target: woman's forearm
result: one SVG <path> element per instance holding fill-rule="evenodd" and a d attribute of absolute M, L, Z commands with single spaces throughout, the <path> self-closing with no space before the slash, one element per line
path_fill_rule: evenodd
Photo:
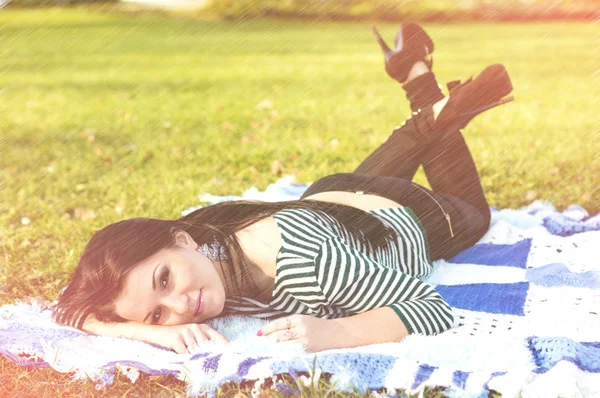
<path fill-rule="evenodd" d="M 117 337 L 123 337 L 142 341 L 160 346 L 174 351 L 178 353 L 185 353 L 197 346 L 210 340 L 222 343 L 228 343 L 229 341 L 226 337 L 206 324 L 191 323 L 187 324 L 165 325 L 149 325 L 136 322 L 108 323 L 100 322 L 93 318 L 85 320 L 83 327 L 84 331 L 96 334 Z"/>
<path fill-rule="evenodd" d="M 334 348 L 350 348 L 365 345 L 399 341 L 409 334 L 407 329 L 396 313 L 390 307 L 381 307 L 348 317 L 336 319 L 332 319 L 333 330 L 327 332 L 336 336 Z"/>
<path fill-rule="evenodd" d="M 116 337 L 124 337 L 144 341 L 148 340 L 148 332 L 152 327 L 151 325 L 147 325 L 137 322 L 125 322 L 107 323 L 98 321 L 92 316 L 88 316 L 85 321 L 82 328 L 85 332 L 101 335 Z"/>

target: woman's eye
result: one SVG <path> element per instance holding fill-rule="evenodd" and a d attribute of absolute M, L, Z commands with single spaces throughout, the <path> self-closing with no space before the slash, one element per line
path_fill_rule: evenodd
<path fill-rule="evenodd" d="M 160 307 L 158 307 L 158 308 L 154 310 L 152 317 L 153 323 L 157 323 L 160 319 L 161 315 L 161 311 L 162 312 Z"/>
<path fill-rule="evenodd" d="M 162 274 L 160 280 L 161 286 L 164 288 L 166 288 L 169 280 L 169 270 L 165 270 Z"/>

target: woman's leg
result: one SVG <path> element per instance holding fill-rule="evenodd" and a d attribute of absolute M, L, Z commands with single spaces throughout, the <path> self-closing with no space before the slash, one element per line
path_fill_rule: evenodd
<path fill-rule="evenodd" d="M 359 165 L 355 173 L 379 176 L 391 176 L 411 180 L 420 164 L 422 164 L 429 183 L 433 191 L 448 194 L 459 198 L 474 206 L 483 214 L 489 214 L 489 209 L 475 164 L 461 131 L 448 131 L 438 135 L 434 135 L 435 116 L 432 107 L 433 103 L 441 100 L 439 87 L 432 72 L 427 72 L 403 85 L 405 89 L 413 110 L 419 107 L 408 120 L 394 130 L 388 139 Z M 414 94 L 417 88 L 421 88 L 421 95 Z"/>
<path fill-rule="evenodd" d="M 426 135 L 430 131 L 422 126 L 423 131 L 417 131 L 413 134 L 408 133 L 402 128 L 405 123 L 414 123 L 410 119 L 426 108 L 445 98 L 435 77 L 429 70 L 424 62 L 417 62 L 410 71 L 407 81 L 402 86 L 406 93 L 413 115 L 400 126 L 396 127 L 387 141 L 368 156 L 355 171 L 359 173 L 384 176 L 392 176 L 412 180 L 423 160 L 424 153 L 427 148 L 427 142 L 434 138 Z M 395 141 L 401 141 L 404 148 L 399 154 Z M 413 129 L 419 129 L 418 122 Z M 403 138 L 398 138 L 399 134 Z M 395 148 L 390 151 L 390 147 Z"/>
<path fill-rule="evenodd" d="M 310 186 L 303 197 L 319 192 L 336 190 L 375 193 L 389 198 L 411 208 L 423 223 L 430 244 L 432 260 L 451 257 L 477 242 L 489 227 L 490 213 L 473 159 L 460 131 L 447 132 L 441 137 L 433 137 L 434 114 L 431 107 L 424 104 L 439 95 L 433 87 L 431 75 L 415 82 L 422 82 L 422 91 L 429 94 L 412 98 L 411 107 L 416 110 L 408 120 L 394 130 L 391 136 L 351 173 L 341 173 L 324 177 Z M 410 181 L 422 162 L 424 169 L 432 190 Z M 417 109 L 416 104 L 423 106 Z"/>
<path fill-rule="evenodd" d="M 334 191 L 363 192 L 367 194 L 374 194 L 388 198 L 410 208 L 417 216 L 423 225 L 430 247 L 430 260 L 436 260 L 442 258 L 449 259 L 477 242 L 489 227 L 489 218 L 485 218 L 478 209 L 458 197 L 439 192 L 431 191 L 406 179 L 388 176 L 378 176 L 355 173 L 337 173 L 322 178 L 310 185 L 301 198 L 307 197 L 320 192 Z"/>

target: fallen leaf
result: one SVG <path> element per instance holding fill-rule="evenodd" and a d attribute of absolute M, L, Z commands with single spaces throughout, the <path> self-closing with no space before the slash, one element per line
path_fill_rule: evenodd
<path fill-rule="evenodd" d="M 231 123 L 228 121 L 226 121 L 221 124 L 221 129 L 225 131 L 231 131 L 235 126 Z"/>
<path fill-rule="evenodd" d="M 81 131 L 81 136 L 87 140 L 89 142 L 93 142 L 95 141 L 95 137 L 96 131 L 92 129 L 85 129 Z"/>
<path fill-rule="evenodd" d="M 96 218 L 96 214 L 94 210 L 93 209 L 85 208 L 79 208 L 75 209 L 75 217 L 81 219 L 82 221 L 86 221 L 91 220 Z"/>
<path fill-rule="evenodd" d="M 276 175 L 280 175 L 282 171 L 282 166 L 283 166 L 282 162 L 278 159 L 274 161 L 273 161 L 271 165 L 271 173 Z"/>
<path fill-rule="evenodd" d="M 548 171 L 550 175 L 558 175 L 560 173 L 560 169 L 558 167 L 554 167 L 550 169 L 548 170 L 550 171 Z"/>
<path fill-rule="evenodd" d="M 126 203 L 122 202 L 115 206 L 115 212 L 119 214 L 121 214 L 125 208 L 126 207 Z"/>
<path fill-rule="evenodd" d="M 258 136 L 253 134 L 247 133 L 249 134 L 245 134 L 241 139 L 241 142 L 244 144 L 255 142 L 260 142 L 261 140 L 262 139 Z"/>
<path fill-rule="evenodd" d="M 273 107 L 274 105 L 272 100 L 270 99 L 266 99 L 262 101 L 255 107 L 259 110 L 268 109 L 274 108 Z"/>
<path fill-rule="evenodd" d="M 182 152 L 182 148 L 178 146 L 174 146 L 176 147 L 172 147 L 171 150 L 172 153 L 176 158 L 181 159 L 183 156 Z"/>
<path fill-rule="evenodd" d="M 97 156 L 101 158 L 102 162 L 106 165 L 110 164 L 111 162 L 111 158 L 102 148 L 98 147 L 96 147 L 96 151 L 95 152 Z"/>
<path fill-rule="evenodd" d="M 537 196 L 537 193 L 535 191 L 531 190 L 529 190 L 526 195 L 525 200 L 529 202 L 534 200 Z"/>

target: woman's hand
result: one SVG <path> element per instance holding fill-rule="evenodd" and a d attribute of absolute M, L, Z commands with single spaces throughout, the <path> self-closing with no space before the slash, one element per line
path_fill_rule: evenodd
<path fill-rule="evenodd" d="M 230 341 L 223 335 L 206 324 L 190 323 L 192 324 L 174 325 L 153 325 L 152 328 L 145 337 L 145 341 L 173 350 L 178 353 L 189 353 L 193 352 L 196 346 L 210 340 L 211 341 L 226 343 Z"/>
<path fill-rule="evenodd" d="M 296 314 L 277 319 L 261 327 L 258 334 L 278 341 L 294 341 L 302 343 L 309 352 L 316 352 L 328 349 L 338 348 L 335 343 L 336 341 L 336 335 L 335 331 L 337 327 L 335 323 L 328 319 L 315 317 L 307 315 Z M 340 336 L 337 336 L 338 341 Z"/>

